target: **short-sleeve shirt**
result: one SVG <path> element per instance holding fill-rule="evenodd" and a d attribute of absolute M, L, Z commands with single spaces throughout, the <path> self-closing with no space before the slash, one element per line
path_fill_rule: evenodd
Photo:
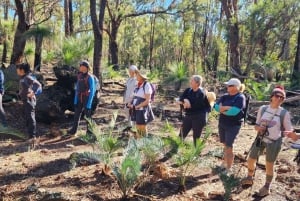
<path fill-rule="evenodd" d="M 241 93 L 237 93 L 239 94 L 232 95 L 226 94 L 221 97 L 217 102 L 217 104 L 224 106 L 227 106 L 236 107 L 240 109 L 240 111 L 237 115 L 233 116 L 229 116 L 222 113 L 220 114 L 219 123 L 227 125 L 241 125 L 241 124 L 243 120 L 243 108 L 245 108 L 246 103 L 246 99 L 244 95 Z"/>
<path fill-rule="evenodd" d="M 261 114 L 262 108 L 266 106 L 260 106 L 259 110 L 257 115 L 256 124 L 259 125 L 267 126 L 268 130 L 268 135 L 266 140 L 268 143 L 268 139 L 275 140 L 279 139 L 282 135 L 281 127 L 283 126 L 285 131 L 289 131 L 293 130 L 291 119 L 289 112 L 286 112 L 284 117 L 283 120 L 283 125 L 281 125 L 280 116 L 281 111 L 285 108 L 280 107 L 278 108 L 272 108 L 268 106 L 263 114 Z"/>
<path fill-rule="evenodd" d="M 133 96 L 136 97 L 140 98 L 145 99 L 145 94 L 149 94 L 151 95 L 153 91 L 152 92 L 152 88 L 149 82 L 145 82 L 147 83 L 144 83 L 140 86 L 135 89 L 134 92 Z M 135 101 L 136 99 L 135 97 L 133 100 L 133 105 L 136 105 Z"/>

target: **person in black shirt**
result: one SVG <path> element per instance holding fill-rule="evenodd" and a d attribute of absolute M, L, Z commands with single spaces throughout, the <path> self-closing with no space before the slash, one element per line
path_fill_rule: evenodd
<path fill-rule="evenodd" d="M 205 94 L 205 91 L 201 88 L 202 82 L 202 77 L 199 75 L 193 75 L 191 78 L 190 83 L 190 87 L 185 90 L 182 95 L 179 99 L 179 102 L 183 107 L 185 111 L 185 116 L 183 120 L 182 128 L 181 129 L 180 136 L 183 140 L 186 137 L 191 129 L 193 130 L 193 135 L 194 145 L 196 145 L 196 140 L 200 138 L 203 129 L 207 122 L 207 118 L 208 114 L 211 110 L 211 107 Z"/>

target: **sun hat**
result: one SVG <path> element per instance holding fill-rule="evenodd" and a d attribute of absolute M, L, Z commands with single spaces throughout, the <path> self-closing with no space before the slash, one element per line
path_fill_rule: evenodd
<path fill-rule="evenodd" d="M 235 78 L 232 78 L 228 81 L 223 83 L 227 85 L 227 86 L 231 85 L 235 85 L 234 86 L 238 87 L 238 90 L 241 86 L 241 81 L 239 79 Z"/>
<path fill-rule="evenodd" d="M 137 74 L 143 78 L 143 79 L 147 80 L 148 79 L 146 75 L 146 72 L 142 72 L 141 70 L 136 70 L 136 74 Z"/>

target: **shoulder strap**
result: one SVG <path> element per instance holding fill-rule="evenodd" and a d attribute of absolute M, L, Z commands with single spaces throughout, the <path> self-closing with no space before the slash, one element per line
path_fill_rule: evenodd
<path fill-rule="evenodd" d="M 281 131 L 284 131 L 284 127 L 283 124 L 285 115 L 287 112 L 287 110 L 286 109 L 282 109 L 280 113 L 280 119 L 281 127 Z"/>
<path fill-rule="evenodd" d="M 266 105 L 265 104 L 262 108 L 261 113 L 261 118 L 262 116 L 266 110 L 268 106 Z"/>

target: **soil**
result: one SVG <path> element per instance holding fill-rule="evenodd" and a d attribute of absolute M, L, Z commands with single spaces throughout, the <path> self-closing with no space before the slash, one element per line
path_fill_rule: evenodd
<path fill-rule="evenodd" d="M 57 122 L 50 125 L 38 123 L 38 132 L 42 134 L 40 141 L 40 146 L 32 150 L 28 142 L 9 135 L 1 134 L 0 151 L 0 200 L 6 201 L 15 200 L 79 200 L 83 201 L 102 200 L 121 200 L 122 194 L 118 186 L 116 179 L 113 174 L 105 175 L 102 171 L 104 164 L 100 162 L 95 164 L 82 164 L 72 169 L 70 159 L 72 153 L 81 153 L 87 151 L 93 151 L 93 147 L 76 137 L 64 139 L 60 136 L 72 125 L 72 114 L 66 114 L 66 118 L 61 122 Z M 225 180 L 238 181 L 247 174 L 245 158 L 255 137 L 255 133 L 252 125 L 243 125 L 234 147 L 235 159 L 232 177 L 221 174 L 217 167 L 221 162 L 222 145 L 218 142 L 217 127 L 217 120 L 211 119 L 209 123 L 212 133 L 208 140 L 205 148 L 199 157 L 204 158 L 187 178 L 185 191 L 180 193 L 177 189 L 181 188 L 179 184 L 178 169 L 170 158 L 157 164 L 159 171 L 150 175 L 143 180 L 142 184 L 136 187 L 131 191 L 127 200 L 157 200 L 178 201 L 205 200 L 225 200 Z M 293 160 L 297 151 L 283 146 L 275 165 L 276 175 L 272 187 L 271 194 L 263 198 L 256 197 L 256 192 L 263 186 L 265 178 L 264 155 L 259 158 L 259 163 L 255 176 L 255 181 L 252 187 L 244 189 L 239 186 L 232 188 L 230 200 L 300 200 L 300 169 Z M 114 111 L 118 110 L 118 116 L 115 129 L 120 131 L 126 126 L 122 102 L 122 88 L 117 85 L 109 85 L 104 87 L 104 91 L 101 95 L 101 102 L 93 118 L 100 128 L 106 128 Z M 165 137 L 171 135 L 161 130 L 165 123 L 165 117 L 178 132 L 180 124 L 178 106 L 165 94 L 158 94 L 153 107 L 165 112 L 154 120 L 149 127 L 149 134 Z M 10 126 L 26 132 L 21 114 L 21 105 L 18 101 L 4 105 L 8 117 Z M 132 136 L 133 132 L 120 132 L 120 137 L 125 140 Z M 85 121 L 81 121 L 80 128 L 83 134 L 86 127 Z M 190 134 L 186 141 L 192 141 Z M 115 160 L 120 162 L 121 154 Z"/>

